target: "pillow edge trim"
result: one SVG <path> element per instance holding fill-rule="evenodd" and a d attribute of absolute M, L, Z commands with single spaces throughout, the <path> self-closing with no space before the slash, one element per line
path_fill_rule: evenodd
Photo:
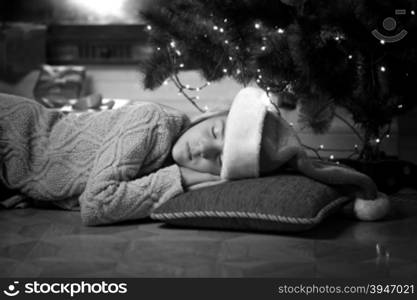
<path fill-rule="evenodd" d="M 231 218 L 245 218 L 266 221 L 271 221 L 279 223 L 296 224 L 317 224 L 323 220 L 327 212 L 339 205 L 340 205 L 351 200 L 350 197 L 342 196 L 333 201 L 321 208 L 315 216 L 311 218 L 291 217 L 285 216 L 259 213 L 242 211 L 231 211 L 227 212 L 223 211 L 188 211 L 164 213 L 150 213 L 150 218 L 163 221 L 165 220 L 182 219 L 188 219 L 204 217 Z"/>

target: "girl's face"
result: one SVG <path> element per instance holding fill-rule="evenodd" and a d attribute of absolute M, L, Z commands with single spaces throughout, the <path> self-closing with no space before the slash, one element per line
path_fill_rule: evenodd
<path fill-rule="evenodd" d="M 227 117 L 225 114 L 207 119 L 193 126 L 183 133 L 174 145 L 172 149 L 172 156 L 174 160 L 178 165 L 201 172 L 214 174 L 215 175 L 220 175 L 222 163 L 222 155 L 224 140 L 224 135 Z"/>

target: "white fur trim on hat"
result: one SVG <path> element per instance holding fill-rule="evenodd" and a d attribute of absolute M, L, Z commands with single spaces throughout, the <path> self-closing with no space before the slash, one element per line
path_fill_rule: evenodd
<path fill-rule="evenodd" d="M 224 179 L 235 179 L 259 177 L 259 158 L 264 120 L 270 103 L 268 96 L 264 91 L 258 88 L 248 87 L 239 91 L 232 103 L 228 116 L 226 125 L 223 152 L 223 163 L 220 176 Z"/>
<path fill-rule="evenodd" d="M 354 202 L 354 212 L 356 217 L 361 220 L 366 221 L 374 221 L 379 220 L 386 216 L 390 209 L 390 205 L 389 198 L 384 193 L 378 192 L 377 198 L 371 200 L 367 200 L 359 198 L 356 198 Z"/>

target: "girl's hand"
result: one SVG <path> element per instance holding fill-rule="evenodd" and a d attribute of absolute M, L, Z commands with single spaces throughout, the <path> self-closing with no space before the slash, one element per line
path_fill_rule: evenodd
<path fill-rule="evenodd" d="M 201 183 L 218 181 L 222 181 L 221 180 L 220 176 L 211 174 L 209 173 L 204 173 L 200 172 L 184 167 L 179 166 L 182 178 L 182 183 L 185 190 L 193 189 L 191 187 Z"/>

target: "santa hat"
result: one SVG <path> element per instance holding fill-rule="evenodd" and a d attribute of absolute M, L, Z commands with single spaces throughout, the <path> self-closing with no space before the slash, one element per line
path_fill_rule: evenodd
<path fill-rule="evenodd" d="M 306 176 L 326 184 L 348 187 L 354 187 L 354 211 L 357 217 L 362 220 L 375 220 L 383 218 L 389 210 L 389 203 L 388 198 L 385 194 L 378 192 L 376 185 L 370 177 L 352 169 L 331 163 L 314 160 L 308 157 L 293 128 L 280 116 L 279 112 L 270 101 L 268 95 L 260 88 L 248 87 L 239 91 L 233 101 L 227 118 L 224 141 L 223 156 L 223 163 L 220 176 L 224 180 L 232 180 L 259 177 L 261 173 L 261 160 L 267 160 L 266 164 L 276 170 L 285 164 L 290 166 Z M 264 125 L 267 117 L 273 119 L 275 133 L 273 141 L 264 136 Z M 263 156 L 261 158 L 261 146 Z"/>

